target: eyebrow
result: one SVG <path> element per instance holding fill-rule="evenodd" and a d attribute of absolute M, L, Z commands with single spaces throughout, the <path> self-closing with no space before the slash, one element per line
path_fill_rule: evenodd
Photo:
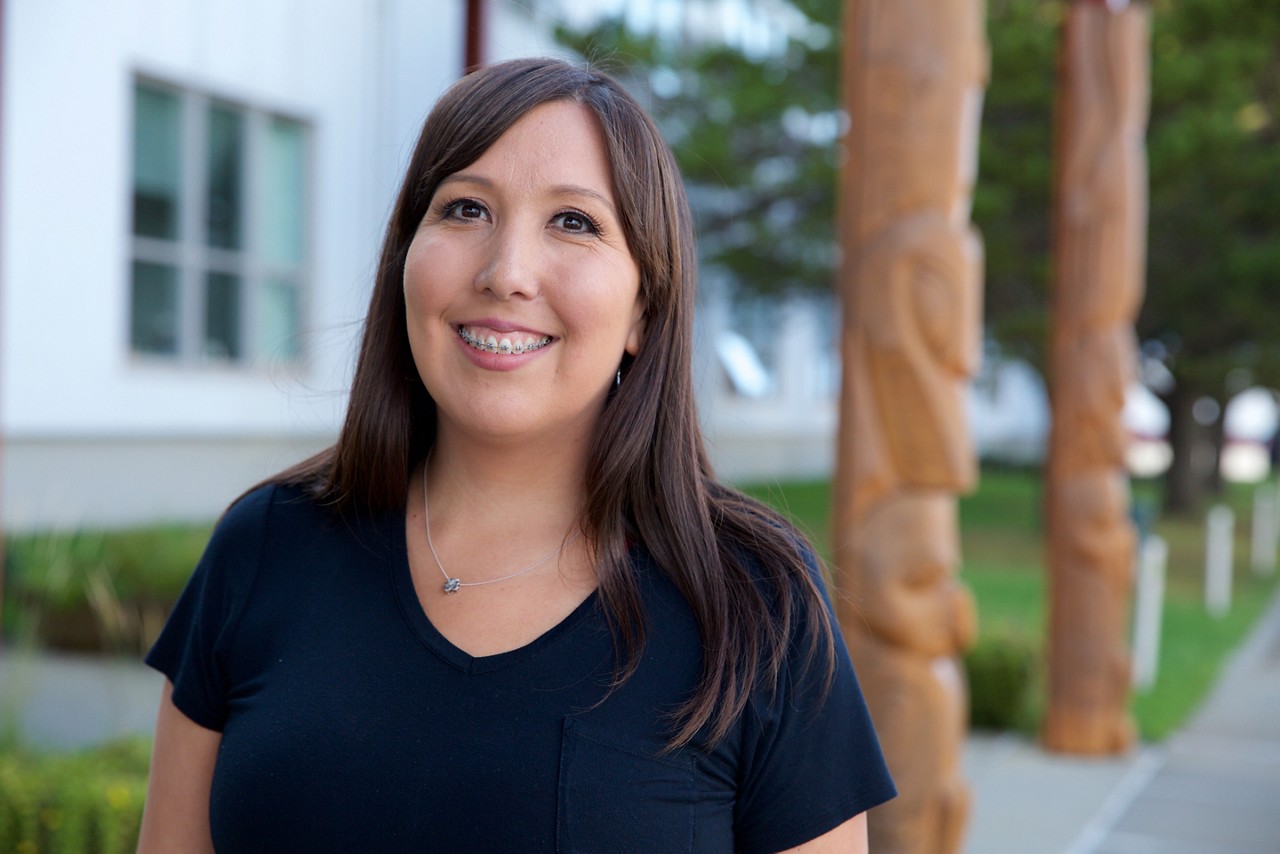
<path fill-rule="evenodd" d="M 615 218 L 619 218 L 618 212 L 610 199 L 596 190 L 581 185 L 571 184 L 558 184 L 549 188 L 550 193 L 557 196 L 570 195 L 577 195 L 592 199 L 607 207 L 610 212 Z M 451 183 L 469 183 L 478 185 L 487 189 L 493 189 L 496 185 L 493 181 L 485 177 L 463 172 L 451 174 L 440 181 L 438 188 Z"/>

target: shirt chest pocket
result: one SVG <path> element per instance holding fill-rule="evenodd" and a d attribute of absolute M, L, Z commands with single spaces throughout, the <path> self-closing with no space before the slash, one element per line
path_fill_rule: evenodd
<path fill-rule="evenodd" d="M 564 854 L 595 854 L 639 851 L 692 852 L 694 844 L 696 794 L 693 758 L 684 755 L 656 756 L 654 748 L 601 732 L 572 719 L 565 720 L 560 763 L 557 827 L 557 849 Z"/>

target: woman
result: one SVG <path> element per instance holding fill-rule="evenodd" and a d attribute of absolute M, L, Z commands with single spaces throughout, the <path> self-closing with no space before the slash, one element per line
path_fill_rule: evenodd
<path fill-rule="evenodd" d="M 865 811 L 894 793 L 812 557 L 800 536 L 779 517 L 712 479 L 697 426 L 689 373 L 695 270 L 689 212 L 671 155 L 644 111 L 607 76 L 554 60 L 520 60 L 470 74 L 444 94 L 424 125 L 387 232 L 344 427 L 335 447 L 250 492 L 230 508 L 148 660 L 169 677 L 161 703 L 141 849 L 192 850 L 690 851 L 865 850 Z"/>

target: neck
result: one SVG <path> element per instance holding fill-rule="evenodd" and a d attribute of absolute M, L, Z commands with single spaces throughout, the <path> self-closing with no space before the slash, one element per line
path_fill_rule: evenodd
<path fill-rule="evenodd" d="M 429 459 L 428 481 L 433 525 L 447 526 L 451 519 L 464 518 L 481 527 L 504 527 L 513 534 L 552 530 L 563 533 L 580 518 L 585 492 L 586 443 L 569 441 L 509 444 L 469 441 L 447 430 L 441 430 Z"/>

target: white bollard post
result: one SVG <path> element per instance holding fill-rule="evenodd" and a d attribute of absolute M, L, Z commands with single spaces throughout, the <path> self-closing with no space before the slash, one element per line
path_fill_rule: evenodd
<path fill-rule="evenodd" d="M 1251 566 L 1256 576 L 1267 576 L 1275 571 L 1277 560 L 1277 548 L 1280 543 L 1280 516 L 1277 512 L 1277 493 L 1275 484 L 1268 480 L 1256 488 L 1254 495 L 1253 515 L 1251 534 Z"/>
<path fill-rule="evenodd" d="M 1231 509 L 1224 505 L 1215 505 L 1208 513 L 1206 527 L 1205 598 L 1206 608 L 1210 615 L 1217 617 L 1225 615 L 1231 607 L 1232 586 L 1234 515 Z"/>
<path fill-rule="evenodd" d="M 1139 550 L 1137 591 L 1135 604 L 1132 679 L 1134 686 L 1140 690 L 1147 690 L 1154 686 L 1158 671 L 1164 593 L 1168 550 L 1166 541 L 1153 533 L 1143 540 Z"/>
<path fill-rule="evenodd" d="M 1272 513 L 1270 520 L 1272 535 L 1272 567 L 1270 571 L 1274 572 L 1280 561 L 1280 477 L 1265 481 L 1271 488 L 1272 501 L 1271 505 Z M 1280 432 L 1275 440 L 1280 443 Z"/>

